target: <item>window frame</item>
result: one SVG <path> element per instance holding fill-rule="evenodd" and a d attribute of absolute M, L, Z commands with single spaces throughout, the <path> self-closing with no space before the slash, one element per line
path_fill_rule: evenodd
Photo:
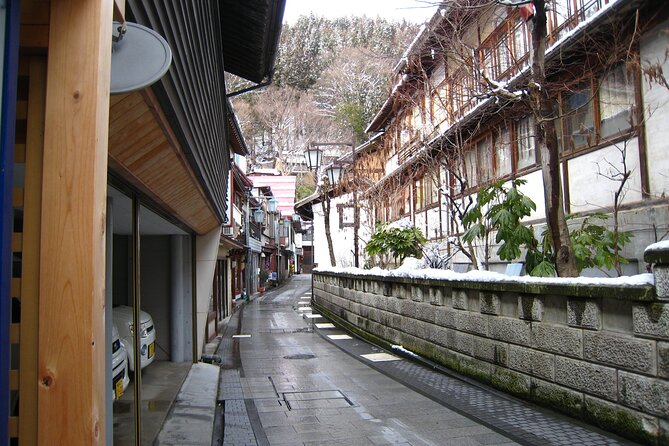
<path fill-rule="evenodd" d="M 534 167 L 538 164 L 537 157 L 535 134 L 535 125 L 533 116 L 528 114 L 514 122 L 513 145 L 513 149 L 515 153 L 515 172 L 520 172 Z M 527 123 L 527 131 L 521 130 L 520 126 L 524 124 L 525 120 Z M 532 153 L 532 155 L 527 157 L 521 156 L 524 153 Z M 524 163 L 520 162 L 526 158 L 532 162 Z M 525 141 L 527 145 L 521 145 L 521 140 Z M 523 150 L 526 146 L 528 150 Z"/>
<path fill-rule="evenodd" d="M 508 125 L 502 124 L 496 129 L 493 147 L 493 169 L 494 173 L 493 174 L 495 178 L 503 178 L 509 176 L 514 172 L 513 158 L 513 153 L 514 147 L 512 137 L 512 132 Z M 500 168 L 501 167 L 500 162 L 502 151 L 506 152 L 506 158 L 508 161 L 504 164 L 507 168 L 503 173 Z M 504 139 L 503 135 L 507 135 Z"/>
<path fill-rule="evenodd" d="M 561 93 L 558 100 L 560 113 L 560 117 L 556 122 L 556 130 L 560 133 L 558 137 L 560 144 L 560 153 L 567 157 L 596 149 L 622 139 L 628 138 L 637 131 L 638 119 L 637 115 L 639 94 L 639 73 L 624 62 L 621 62 L 610 69 L 595 76 L 582 85 L 581 91 L 587 90 L 587 102 L 590 106 L 592 117 L 592 142 L 576 146 L 571 145 L 568 133 L 569 111 L 565 106 L 568 93 Z M 627 114 L 631 117 L 632 123 L 627 122 L 626 126 L 608 134 L 603 135 L 603 115 L 602 110 L 606 108 L 602 101 L 602 86 L 610 75 L 617 70 L 623 70 L 628 91 L 627 97 L 629 101 Z"/>
<path fill-rule="evenodd" d="M 439 170 L 426 172 L 418 179 L 414 182 L 414 204 L 416 212 L 426 210 L 435 207 L 439 204 L 440 198 L 439 190 L 440 186 L 440 177 Z"/>

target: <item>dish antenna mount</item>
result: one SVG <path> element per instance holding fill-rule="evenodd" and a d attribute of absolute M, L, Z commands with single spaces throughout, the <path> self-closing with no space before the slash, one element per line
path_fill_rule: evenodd
<path fill-rule="evenodd" d="M 166 40 L 155 31 L 139 24 L 128 22 L 113 22 L 111 77 L 110 94 L 121 94 L 143 89 L 159 80 L 169 69 L 172 59 L 172 52 Z"/>

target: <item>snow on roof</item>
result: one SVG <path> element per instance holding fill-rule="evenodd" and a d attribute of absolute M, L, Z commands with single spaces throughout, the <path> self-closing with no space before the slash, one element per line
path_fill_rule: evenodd
<path fill-rule="evenodd" d="M 254 187 L 260 187 L 267 186 L 271 187 L 272 192 L 278 203 L 277 210 L 281 212 L 282 215 L 292 215 L 294 211 L 296 180 L 295 176 L 260 175 L 259 175 L 252 174 L 248 176 L 253 183 Z"/>
<path fill-rule="evenodd" d="M 654 285 L 653 275 L 648 273 L 631 276 L 615 277 L 617 278 L 597 277 L 553 278 L 525 276 L 510 276 L 500 273 L 476 270 L 465 273 L 458 273 L 450 270 L 430 269 L 417 269 L 399 268 L 395 270 L 386 270 L 376 267 L 368 270 L 352 267 L 320 267 L 313 271 L 320 272 L 341 273 L 364 276 L 391 277 L 442 280 L 461 282 L 503 282 L 563 285 L 576 285 L 623 286 L 631 286 Z"/>

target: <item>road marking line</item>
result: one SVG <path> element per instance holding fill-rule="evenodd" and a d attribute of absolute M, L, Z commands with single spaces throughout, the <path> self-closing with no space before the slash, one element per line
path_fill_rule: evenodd
<path fill-rule="evenodd" d="M 371 354 L 365 354 L 360 356 L 362 357 L 369 360 L 373 362 L 393 361 L 397 361 L 402 359 L 398 357 L 387 353 L 373 353 Z"/>
<path fill-rule="evenodd" d="M 315 326 L 320 329 L 323 329 L 336 328 L 334 324 L 330 323 L 316 323 Z"/>
<path fill-rule="evenodd" d="M 337 334 L 335 335 L 328 335 L 329 338 L 335 340 L 348 340 L 352 339 L 352 337 L 348 335 L 342 334 Z"/>

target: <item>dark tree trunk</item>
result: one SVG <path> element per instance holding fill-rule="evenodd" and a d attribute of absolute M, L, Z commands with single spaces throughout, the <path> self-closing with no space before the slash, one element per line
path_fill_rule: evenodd
<path fill-rule="evenodd" d="M 333 247 L 330 225 L 330 198 L 326 190 L 323 198 L 324 223 L 325 227 L 325 233 L 328 246 L 329 253 L 331 264 L 331 266 L 336 267 L 336 262 Z"/>
<path fill-rule="evenodd" d="M 532 55 L 531 78 L 529 88 L 530 96 L 535 118 L 535 146 L 540 154 L 544 187 L 546 219 L 552 239 L 557 273 L 559 277 L 574 277 L 578 275 L 578 271 L 564 212 L 563 197 L 560 179 L 560 167 L 557 135 L 554 120 L 553 102 L 546 87 L 545 64 L 545 56 L 547 40 L 547 27 L 546 4 L 545 0 L 534 0 L 535 11 L 532 28 Z"/>

